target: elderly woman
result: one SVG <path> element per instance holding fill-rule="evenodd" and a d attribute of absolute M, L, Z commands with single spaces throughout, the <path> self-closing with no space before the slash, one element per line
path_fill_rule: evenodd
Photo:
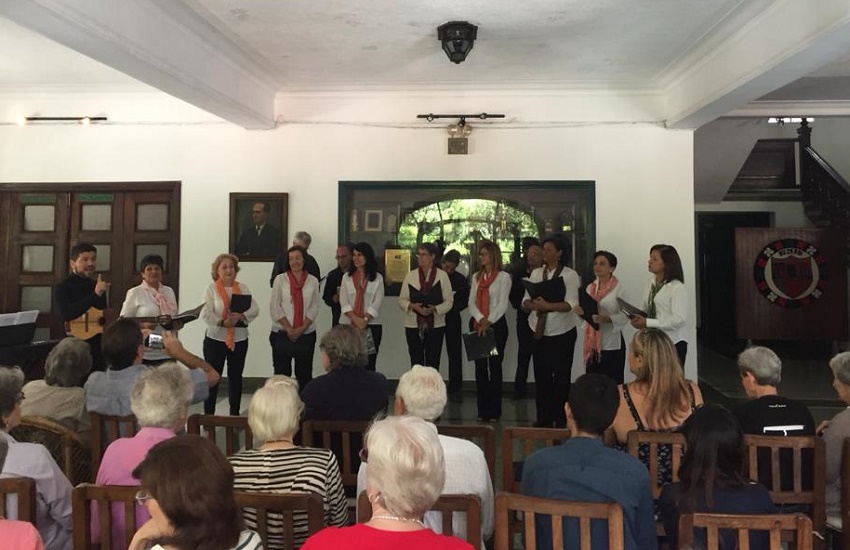
<path fill-rule="evenodd" d="M 294 445 L 293 438 L 298 429 L 303 403 L 299 397 L 296 380 L 285 376 L 273 376 L 253 395 L 249 408 L 249 424 L 255 436 L 265 442 L 257 449 L 240 452 L 229 458 L 235 473 L 234 489 L 244 491 L 292 493 L 297 492 L 309 492 L 318 494 L 324 501 L 325 525 L 344 526 L 348 520 L 347 503 L 340 472 L 336 458 L 330 450 L 302 447 Z M 268 550 L 284 548 L 283 518 L 277 513 L 271 513 L 269 519 Z M 293 524 L 294 547 L 299 548 L 307 538 L 308 527 L 306 514 L 296 514 Z M 248 527 L 256 528 L 256 510 L 247 509 L 244 516 Z"/>
<path fill-rule="evenodd" d="M 7 433 L 20 423 L 21 403 L 24 398 L 22 391 L 24 376 L 22 371 L 17 367 L 0 367 L 0 438 L 4 439 L 9 447 L 5 463 L 0 471 L 1 477 L 28 477 L 34 479 L 36 485 L 37 501 L 36 523 L 47 550 L 65 550 L 71 547 L 72 512 L 71 503 L 72 486 L 44 446 L 38 444 L 18 442 Z"/>
<path fill-rule="evenodd" d="M 189 404 L 192 398 L 192 383 L 187 369 L 176 363 L 167 363 L 158 367 L 145 370 L 135 381 L 130 396 L 131 409 L 141 428 L 133 437 L 117 439 L 108 446 L 103 456 L 96 478 L 97 485 L 137 485 L 138 481 L 133 476 L 133 469 L 141 463 L 148 451 L 159 442 L 174 437 L 176 432 L 181 431 L 187 418 Z M 124 512 L 121 503 L 112 504 L 112 539 L 114 548 L 122 547 L 124 543 Z M 137 506 L 136 519 L 137 528 L 149 518 L 144 506 Z M 96 542 L 100 537 L 98 514 L 92 513 L 93 536 Z"/>
<path fill-rule="evenodd" d="M 264 548 L 260 537 L 256 532 L 245 529 L 241 511 L 235 500 L 233 483 L 234 475 L 232 467 L 214 442 L 196 435 L 184 435 L 161 442 L 153 447 L 142 462 L 133 472 L 133 476 L 139 480 L 142 488 L 136 495 L 137 502 L 145 505 L 151 517 L 136 533 L 129 549 L 140 550 L 151 548 L 155 550 L 260 550 Z"/>
<path fill-rule="evenodd" d="M 164 264 L 162 256 L 153 254 L 144 256 L 140 263 L 141 284 L 128 290 L 120 312 L 120 317 L 139 318 L 147 318 L 168 317 L 167 325 L 171 318 L 177 314 L 177 301 L 174 291 L 162 283 Z M 164 351 L 160 349 L 146 348 L 144 358 L 146 363 L 159 363 L 170 359 Z M 161 333 L 164 329 L 155 322 L 145 322 L 143 328 L 152 330 L 157 333 Z M 172 327 L 176 330 L 181 327 Z"/>
<path fill-rule="evenodd" d="M 87 441 L 90 434 L 90 418 L 86 406 L 85 392 L 81 385 L 92 368 L 92 358 L 89 346 L 85 341 L 70 337 L 62 340 L 50 351 L 45 362 L 45 379 L 28 382 L 23 388 L 25 399 L 20 409 L 24 416 L 42 416 L 55 421 L 80 434 L 83 439 Z"/>
<path fill-rule="evenodd" d="M 839 515 L 841 511 L 841 477 L 842 447 L 844 439 L 850 436 L 850 406 L 840 412 L 829 421 L 825 421 L 818 427 L 818 432 L 822 433 L 826 449 L 826 491 L 825 495 L 826 511 L 828 515 Z M 841 401 L 850 405 L 850 352 L 842 352 L 833 357 L 829 362 L 834 378 L 833 385 Z"/>
<path fill-rule="evenodd" d="M 43 543 L 39 534 L 34 525 L 29 522 L 6 519 L 0 514 L 0 540 L 3 541 L 4 547 L 19 550 L 44 550 Z M 0 471 L 2 471 L 8 452 L 8 443 L 5 438 L 0 437 Z"/>
<path fill-rule="evenodd" d="M 376 550 L 404 548 L 408 550 L 441 549 L 449 550 L 472 549 L 470 544 L 458 538 L 437 534 L 425 526 L 423 516 L 434 504 L 441 494 L 445 479 L 443 450 L 435 427 L 421 418 L 410 416 L 397 416 L 374 422 L 366 436 L 366 445 L 361 453 L 366 463 L 366 491 L 372 507 L 372 517 L 367 523 L 345 528 L 327 528 L 310 538 L 304 546 L 304 550 L 315 550 L 345 548 L 352 550 Z"/>
<path fill-rule="evenodd" d="M 228 387 L 229 409 L 231 415 L 240 415 L 242 388 L 242 378 L 248 347 L 248 332 L 247 325 L 259 315 L 259 308 L 247 285 L 236 280 L 236 276 L 239 271 L 239 259 L 231 254 L 219 254 L 212 264 L 212 283 L 205 292 L 201 317 L 207 325 L 206 334 L 203 345 L 204 358 L 221 376 L 226 361 L 228 366 Z M 214 414 L 217 396 L 218 384 L 210 388 L 208 397 L 204 404 L 204 414 Z M 250 306 L 246 309 L 232 307 L 233 295 L 250 297 Z"/>
<path fill-rule="evenodd" d="M 368 361 L 363 339 L 353 326 L 340 324 L 323 335 L 319 346 L 326 374 L 315 379 L 301 392 L 306 408 L 305 419 L 320 420 L 343 420 L 352 421 L 373 419 L 377 414 L 387 412 L 389 386 L 384 375 L 364 368 Z"/>

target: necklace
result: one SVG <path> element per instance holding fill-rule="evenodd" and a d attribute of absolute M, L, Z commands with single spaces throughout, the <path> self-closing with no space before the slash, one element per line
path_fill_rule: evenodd
<path fill-rule="evenodd" d="M 425 525 L 423 521 L 415 518 L 404 518 L 396 516 L 386 515 L 373 515 L 370 519 L 382 519 L 394 521 L 405 522 L 410 522 L 418 524 L 424 528 Z"/>

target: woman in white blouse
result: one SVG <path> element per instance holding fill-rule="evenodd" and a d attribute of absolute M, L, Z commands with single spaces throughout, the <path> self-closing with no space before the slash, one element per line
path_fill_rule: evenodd
<path fill-rule="evenodd" d="M 221 375 L 227 361 L 229 409 L 231 415 L 239 415 L 241 410 L 242 378 L 248 347 L 248 332 L 247 325 L 259 315 L 259 308 L 252 296 L 250 307 L 243 312 L 234 312 L 231 308 L 232 295 L 252 295 L 247 285 L 236 281 L 236 274 L 240 271 L 238 257 L 231 254 L 219 254 L 212 264 L 211 276 L 214 282 L 206 289 L 201 317 L 207 325 L 206 334 L 203 345 L 204 359 Z M 217 396 L 218 384 L 209 389 L 209 397 L 204 403 L 204 414 L 214 414 Z"/>
<path fill-rule="evenodd" d="M 288 264 L 283 272 L 276 276 L 273 284 L 270 308 L 272 323 L 272 330 L 270 340 L 272 347 L 274 374 L 283 374 L 291 377 L 294 361 L 295 375 L 302 390 L 312 378 L 312 366 L 316 340 L 316 330 L 315 321 L 318 314 L 319 303 L 318 280 L 304 270 L 306 251 L 302 246 L 293 246 L 287 250 L 287 260 Z"/>
<path fill-rule="evenodd" d="M 688 309 L 682 264 L 677 251 L 672 245 L 657 244 L 651 247 L 647 270 L 652 274 L 646 286 L 644 307 L 647 317 L 635 316 L 631 319 L 631 324 L 636 328 L 658 328 L 667 334 L 675 345 L 680 364 L 684 368 L 687 351 L 686 326 Z"/>
<path fill-rule="evenodd" d="M 146 318 L 171 317 L 177 315 L 177 302 L 174 290 L 162 283 L 164 264 L 163 258 L 158 254 L 144 256 L 140 263 L 141 284 L 128 290 L 120 312 L 121 317 L 135 318 L 148 317 Z M 171 359 L 162 349 L 145 348 L 144 362 L 149 364 L 162 362 Z M 164 329 L 155 322 L 142 323 L 143 328 L 161 334 Z M 173 329 L 178 330 L 180 326 Z"/>
<path fill-rule="evenodd" d="M 593 315 L 592 320 L 599 325 L 598 331 L 589 323 L 585 325 L 583 356 L 587 373 L 595 372 L 607 375 L 621 385 L 624 383 L 625 356 L 626 350 L 622 330 L 629 320 L 620 310 L 617 300 L 623 296 L 622 286 L 613 274 L 617 264 L 617 257 L 611 252 L 601 250 L 594 253 L 593 260 L 593 271 L 596 279 L 586 288 L 587 295 L 597 302 L 598 313 Z"/>
<path fill-rule="evenodd" d="M 504 316 L 507 309 L 512 282 L 510 275 L 502 269 L 501 251 L 497 244 L 485 239 L 479 245 L 479 256 L 480 269 L 473 276 L 469 301 L 470 329 L 483 336 L 489 329 L 493 330 L 496 343 L 497 355 L 475 360 L 478 420 L 486 422 L 497 421 L 501 418 L 502 384 L 502 365 L 508 333 L 508 327 Z"/>
<path fill-rule="evenodd" d="M 378 318 L 384 295 L 384 281 L 382 275 L 377 272 L 377 262 L 373 248 L 366 241 L 353 245 L 352 260 L 348 272 L 342 277 L 339 299 L 341 310 L 340 324 L 352 324 L 364 335 L 368 357 L 367 370 L 376 371 L 376 361 L 382 337 L 382 326 Z"/>

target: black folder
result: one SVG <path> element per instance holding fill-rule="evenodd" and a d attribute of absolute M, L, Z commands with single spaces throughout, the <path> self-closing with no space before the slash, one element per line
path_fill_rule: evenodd
<path fill-rule="evenodd" d="M 462 334 L 468 360 L 473 361 L 498 355 L 498 351 L 496 343 L 494 329 L 488 328 L 484 335 L 480 335 L 477 331 Z"/>
<path fill-rule="evenodd" d="M 566 290 L 563 278 L 559 276 L 548 280 L 534 283 L 528 279 L 523 279 L 522 282 L 531 299 L 533 300 L 540 296 L 547 302 L 560 302 L 564 301 Z"/>
<path fill-rule="evenodd" d="M 617 298 L 617 300 L 620 310 L 630 319 L 636 316 L 648 317 L 648 314 L 644 311 L 626 301 L 621 298 Z"/>
<path fill-rule="evenodd" d="M 252 295 L 236 294 L 231 295 L 230 312 L 235 313 L 243 313 L 247 311 L 250 307 L 252 302 Z"/>
<path fill-rule="evenodd" d="M 444 302 L 441 284 L 439 281 L 433 285 L 429 293 L 423 294 L 420 290 L 415 288 L 410 284 L 408 285 L 410 297 L 410 301 L 413 303 L 425 305 L 432 305 L 436 306 Z"/>
<path fill-rule="evenodd" d="M 579 293 L 579 303 L 584 312 L 582 318 L 597 331 L 601 328 L 598 322 L 593 321 L 593 315 L 598 314 L 598 302 L 588 294 L 585 287 L 581 287 Z"/>

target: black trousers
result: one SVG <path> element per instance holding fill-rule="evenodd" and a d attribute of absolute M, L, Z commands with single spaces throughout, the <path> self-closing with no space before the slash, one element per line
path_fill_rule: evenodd
<path fill-rule="evenodd" d="M 463 375 L 462 336 L 462 323 L 460 313 L 450 313 L 446 315 L 445 338 L 445 342 L 448 360 L 449 380 L 447 388 L 449 392 L 459 391 L 462 387 Z"/>
<path fill-rule="evenodd" d="M 230 415 L 239 416 L 241 407 L 242 385 L 243 374 L 248 347 L 248 340 L 235 342 L 235 349 L 231 351 L 224 342 L 205 337 L 203 344 L 203 353 L 205 361 L 211 365 L 219 375 L 223 373 L 225 362 L 227 363 L 229 410 Z M 209 388 L 209 395 L 204 404 L 204 414 L 214 414 L 219 384 Z"/>
<path fill-rule="evenodd" d="M 377 355 L 379 351 L 382 338 L 382 325 L 377 324 L 375 325 L 367 325 L 368 329 L 371 333 L 375 346 L 375 353 L 368 356 L 368 364 L 366 365 L 366 369 L 372 371 L 376 371 L 376 367 Z"/>
<path fill-rule="evenodd" d="M 566 425 L 566 417 L 564 407 L 568 399 L 571 383 L 571 371 L 575 346 L 577 337 L 577 329 L 573 329 L 563 334 L 552 336 L 547 336 L 535 341 L 535 348 L 533 353 L 536 395 L 537 422 L 547 426 L 554 424 L 560 427 Z"/>
<path fill-rule="evenodd" d="M 681 366 L 684 370 L 687 351 L 688 345 L 686 341 L 682 340 L 675 343 L 676 350 L 679 360 Z"/>
<path fill-rule="evenodd" d="M 514 390 L 520 393 L 524 393 L 526 387 L 530 363 L 534 346 L 533 332 L 528 323 L 528 316 L 517 314 L 517 327 L 516 328 L 518 345 L 517 358 L 517 365 L 514 383 Z"/>
<path fill-rule="evenodd" d="M 420 333 L 418 328 L 405 328 L 405 333 L 411 364 L 411 366 L 418 364 L 425 366 L 431 366 L 439 371 L 445 327 L 434 328 L 424 333 L 424 338 L 420 338 Z"/>
<path fill-rule="evenodd" d="M 310 333 L 302 334 L 294 343 L 287 337 L 285 332 L 270 332 L 270 340 L 272 350 L 274 374 L 292 376 L 292 365 L 294 361 L 295 375 L 301 391 L 312 379 L 312 368 L 313 358 L 317 336 L 315 331 Z"/>
<path fill-rule="evenodd" d="M 504 316 L 492 325 L 495 337 L 498 355 L 487 358 L 476 360 L 475 365 L 478 417 L 485 419 L 497 419 L 501 418 L 502 392 L 502 367 L 505 347 L 508 336 L 508 328 Z M 472 330 L 473 321 L 470 320 L 470 330 Z"/>
<path fill-rule="evenodd" d="M 586 364 L 586 373 L 599 373 L 608 376 L 621 385 L 624 383 L 624 376 L 626 353 L 626 347 L 622 334 L 621 337 L 620 350 L 602 350 L 599 361 L 591 361 Z"/>

